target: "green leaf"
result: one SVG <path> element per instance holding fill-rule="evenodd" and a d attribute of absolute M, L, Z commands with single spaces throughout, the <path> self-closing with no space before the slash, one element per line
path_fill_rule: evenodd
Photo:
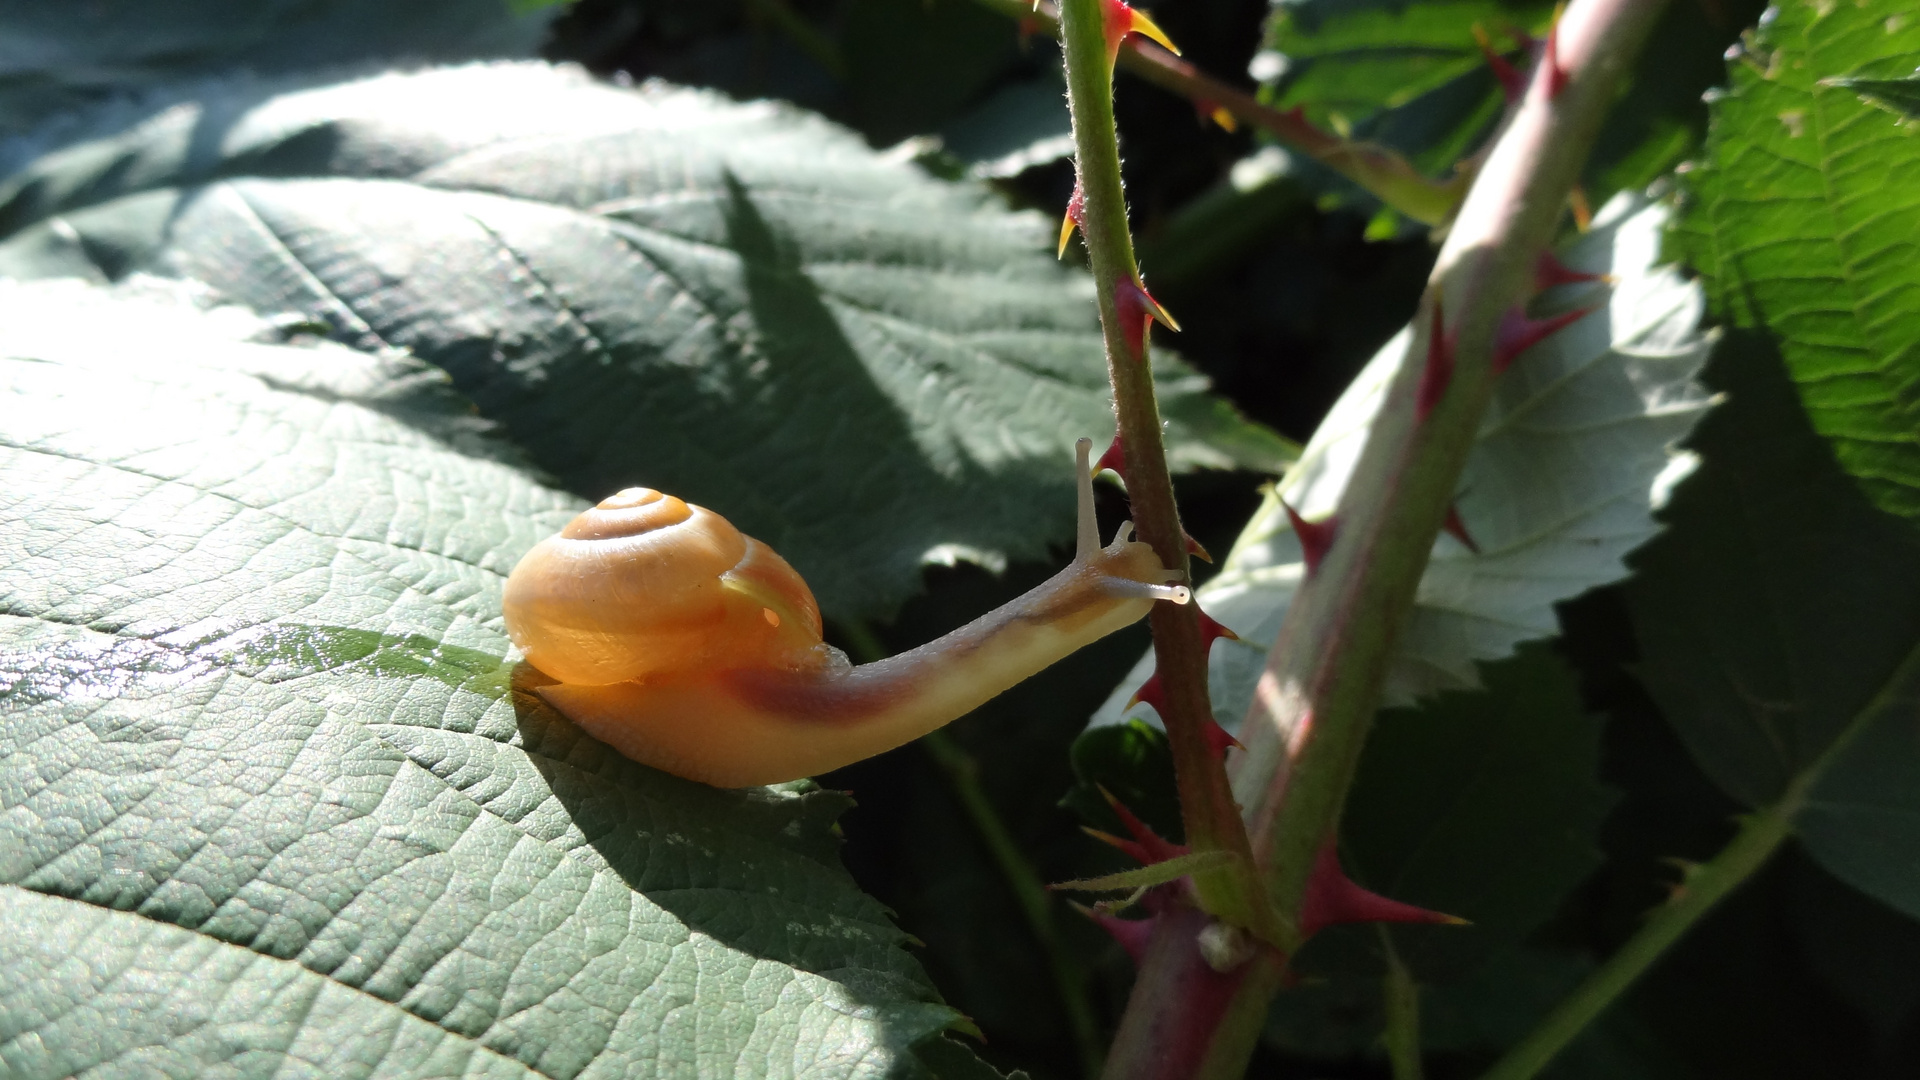
<path fill-rule="evenodd" d="M 1527 352 L 1501 383 L 1460 482 L 1457 508 L 1481 554 L 1444 535 L 1437 540 L 1386 686 L 1387 704 L 1402 704 L 1443 689 L 1476 686 L 1475 661 L 1503 658 L 1521 641 L 1550 636 L 1558 629 L 1553 604 L 1624 576 L 1623 556 L 1657 532 L 1652 510 L 1692 460 L 1670 449 L 1707 407 L 1707 397 L 1692 379 L 1709 346 L 1696 327 L 1701 307 L 1698 290 L 1670 268 L 1656 265 L 1664 209 L 1622 198 L 1602 213 L 1594 229 L 1564 256 L 1569 266 L 1616 275 L 1611 296 L 1595 287 L 1558 289 L 1543 304 L 1554 311 L 1609 301 L 1605 316 L 1581 320 Z M 1211 653 L 1211 689 L 1216 718 L 1233 731 L 1245 713 L 1255 681 L 1303 571 L 1302 553 L 1277 497 L 1282 496 L 1311 520 L 1334 509 L 1405 346 L 1405 331 L 1384 347 L 1331 410 L 1294 468 L 1262 504 L 1213 579 L 1196 591 L 1204 610 L 1242 635 L 1242 642 L 1221 642 Z M 1096 724 L 1119 721 L 1128 697 L 1152 670 L 1149 654 L 1093 717 Z"/>
<path fill-rule="evenodd" d="M 143 269 L 198 279 L 258 311 L 296 311 L 366 349 L 400 346 L 437 365 L 541 467 L 587 498 L 640 482 L 712 507 L 783 554 L 809 581 L 830 619 L 887 613 L 918 588 L 923 564 L 1038 557 L 1071 530 L 1071 440 L 1112 432 L 1106 375 L 1088 280 L 1052 259 L 1049 222 L 1004 210 L 982 185 L 944 183 L 868 148 L 852 134 L 794 110 L 661 87 L 622 91 L 546 65 L 493 65 L 438 70 L 280 92 L 241 87 L 178 108 L 120 134 L 53 152 L 0 188 L 0 269 L 18 275 L 88 274 L 105 278 Z M 1190 369 L 1170 358 L 1157 365 L 1177 464 L 1277 468 L 1288 458 L 1285 441 L 1233 414 Z"/>
<path fill-rule="evenodd" d="M 1841 80 L 1908 76 L 1920 62 L 1920 25 L 1904 0 L 1867 0 L 1838 6 L 1800 1 L 1780 4 L 1730 70 L 1732 88 L 1715 100 L 1706 161 L 1685 177 L 1689 202 L 1676 234 L 1685 257 L 1701 272 L 1716 313 L 1736 326 L 1762 328 L 1776 337 L 1815 429 L 1833 442 L 1837 458 L 1881 507 L 1920 522 L 1920 263 L 1911 257 L 1911 238 L 1920 232 L 1920 129 L 1865 100 Z"/>
<path fill-rule="evenodd" d="M 1667 514 L 1670 529 L 1638 557 L 1628 592 L 1642 654 L 1641 678 L 1708 776 L 1731 796 L 1751 806 L 1767 806 L 1798 791 L 1796 826 L 1811 855 L 1837 876 L 1910 914 L 1920 915 L 1920 754 L 1914 726 L 1920 675 L 1920 537 L 1902 520 L 1874 508 L 1838 468 L 1827 445 L 1812 431 L 1770 343 L 1749 331 L 1731 335 L 1713 373 L 1729 400 L 1703 423 L 1693 442 L 1706 463 L 1677 493 Z"/>
<path fill-rule="evenodd" d="M 272 327 L 235 310 L 204 312 L 150 282 L 132 294 L 64 283 L 0 283 L 0 477 L 0 920 L 0 1055 L 9 1076 L 52 1077 L 143 1069 L 175 1075 L 277 1074 L 296 1062 L 318 1075 L 575 1077 L 658 1072 L 808 1076 L 927 1075 L 914 1049 L 957 1021 L 901 947 L 904 937 L 840 869 L 831 825 L 848 800 L 805 784 L 723 793 L 621 759 L 517 688 L 498 614 L 504 570 L 579 505 L 533 480 L 479 425 L 439 372 L 401 354 L 366 355 L 323 342 L 278 342 Z"/>
<path fill-rule="evenodd" d="M 1302 106 L 1311 120 L 1331 129 L 1347 124 L 1357 136 L 1386 144 L 1404 153 L 1429 175 L 1445 176 L 1477 150 L 1504 114 L 1504 94 L 1474 36 L 1476 26 L 1521 77 L 1530 75 L 1537 60 L 1517 30 L 1530 35 L 1536 50 L 1551 24 L 1557 5 L 1526 0 L 1277 0 L 1268 28 L 1267 49 L 1254 63 L 1270 97 L 1283 107 Z M 1603 125 L 1583 173 L 1588 195 L 1596 205 L 1619 191 L 1639 191 L 1667 172 L 1697 146 L 1707 124 L 1701 93 L 1721 80 L 1720 57 L 1736 29 L 1751 22 L 1761 7 L 1759 0 L 1725 0 L 1715 5 L 1670 4 L 1638 57 L 1624 96 Z"/>
<path fill-rule="evenodd" d="M 375 0 L 175 0 L 161 4 L 130 0 L 96 0 L 81 4 L 12 3 L 0 12 L 0 137 L 24 135 L 42 122 L 69 123 L 64 114 L 89 104 L 149 89 L 164 81 L 226 73 L 241 68 L 261 74 L 335 66 L 380 58 L 453 61 L 485 56 L 529 56 L 537 52 L 553 14 L 503 0 L 413 0 L 400 6 Z M 19 161 L 10 151 L 0 151 L 0 160 Z"/>
<path fill-rule="evenodd" d="M 1075 776 L 1075 783 L 1060 803 L 1086 821 L 1107 832 L 1122 831 L 1122 822 L 1107 803 L 1102 788 L 1162 837 L 1177 843 L 1184 839 L 1171 752 L 1164 730 L 1136 718 L 1122 723 L 1089 727 L 1073 741 L 1070 754 Z"/>
<path fill-rule="evenodd" d="M 1825 84 L 1850 89 L 1868 101 L 1910 119 L 1920 117 L 1920 75 L 1899 79 L 1837 78 L 1826 80 Z"/>
<path fill-rule="evenodd" d="M 1480 26 L 1498 52 L 1514 48 L 1505 33 L 1511 28 L 1543 33 L 1554 6 L 1538 0 L 1426 0 L 1408 3 L 1397 0 L 1284 0 L 1273 5 L 1266 45 L 1285 59 L 1268 91 L 1278 108 L 1302 107 L 1311 121 L 1327 128 L 1349 124 L 1356 136 L 1383 142 L 1407 154 L 1424 172 L 1440 176 L 1471 149 L 1499 118 L 1503 101 L 1501 90 L 1475 40 L 1474 27 Z M 1525 72 L 1530 61 L 1516 54 L 1515 65 Z"/>

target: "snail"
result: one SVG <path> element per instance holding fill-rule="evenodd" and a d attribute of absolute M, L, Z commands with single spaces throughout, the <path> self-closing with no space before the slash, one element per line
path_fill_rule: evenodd
<path fill-rule="evenodd" d="M 822 639 L 822 620 L 811 590 L 783 558 L 710 511 L 647 488 L 627 488 L 588 510 L 522 557 L 507 581 L 503 606 L 508 634 L 531 665 L 556 681 L 536 691 L 559 712 L 630 759 L 716 787 L 745 787 L 799 779 L 870 757 L 937 729 L 1083 646 L 1142 618 L 1156 601 L 1188 602 L 1189 590 L 1124 523 L 1111 544 L 1101 548 L 1094 517 L 1088 439 L 1077 444 L 1078 527 L 1074 561 L 1040 586 L 944 637 L 902 654 L 858 667 Z"/>

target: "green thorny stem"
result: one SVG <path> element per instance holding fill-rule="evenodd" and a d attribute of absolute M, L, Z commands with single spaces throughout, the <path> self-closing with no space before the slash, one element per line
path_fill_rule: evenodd
<path fill-rule="evenodd" d="M 1158 918 L 1105 1072 L 1109 1078 L 1238 1077 L 1250 1056 L 1285 959 L 1302 941 L 1301 914 L 1316 856 L 1336 829 L 1395 645 L 1500 371 L 1514 344 L 1501 330 L 1533 292 L 1534 273 L 1627 68 L 1663 7 L 1663 0 L 1575 0 L 1552 33 L 1549 49 L 1478 173 L 1436 262 L 1406 354 L 1331 523 L 1332 539 L 1292 601 L 1240 732 L 1247 749 L 1231 759 L 1231 794 L 1220 791 L 1218 759 L 1204 753 L 1205 669 L 1191 608 L 1154 613 L 1156 652 L 1169 706 L 1164 712 L 1190 841 L 1198 848 L 1252 853 L 1256 874 L 1223 871 L 1195 885 L 1196 902 L 1216 919 L 1248 928 L 1278 948 L 1244 948 L 1240 965 L 1220 964 L 1215 922 L 1176 909 Z M 1083 229 L 1100 297 L 1137 526 L 1168 562 L 1184 558 L 1143 358 L 1132 357 L 1115 318 L 1115 283 L 1133 280 L 1100 19 L 1105 0 L 1065 0 L 1062 26 L 1083 203 Z M 1245 837 L 1220 818 L 1237 803 L 1244 808 Z"/>
<path fill-rule="evenodd" d="M 1824 773 L 1869 727 L 1896 717 L 1911 717 L 1920 707 L 1920 647 L 1914 648 L 1877 693 L 1808 767 L 1796 774 L 1776 802 L 1744 817 L 1734 838 L 1708 862 L 1689 867 L 1666 901 L 1649 915 L 1639 930 L 1571 993 L 1528 1036 L 1510 1050 L 1481 1080 L 1527 1080 L 1535 1075 L 1716 904 L 1758 871 L 1792 831 L 1794 820 L 1805 806 Z"/>
<path fill-rule="evenodd" d="M 1175 502 L 1147 354 L 1147 333 L 1139 315 L 1139 299 L 1128 293 L 1140 280 L 1129 231 L 1112 108 L 1112 72 L 1103 17 L 1107 0 L 1068 0 L 1062 16 L 1062 36 L 1081 197 L 1080 223 L 1096 286 L 1134 525 L 1140 539 L 1153 547 L 1164 566 L 1189 571 L 1186 538 Z M 1207 910 L 1270 939 L 1277 930 L 1252 869 L 1251 853 L 1226 781 L 1222 757 L 1209 737 L 1213 722 L 1206 681 L 1208 638 L 1202 633 L 1197 606 L 1162 604 L 1156 604 L 1149 617 L 1165 704 L 1161 711 L 1175 763 L 1187 843 L 1195 852 L 1224 851 L 1235 857 L 1225 868 L 1196 874 L 1195 888 Z"/>
<path fill-rule="evenodd" d="M 1297 111 L 1282 111 L 1263 104 L 1251 94 L 1206 73 L 1154 43 L 1133 37 L 1121 44 L 1116 63 L 1134 75 L 1205 107 L 1223 109 L 1239 122 L 1252 125 L 1343 176 L 1407 218 L 1433 227 L 1445 224 L 1459 206 L 1469 178 L 1468 169 L 1443 182 L 1426 177 L 1396 151 L 1374 143 L 1353 141 L 1319 129 Z M 1059 36 L 1061 15 L 1052 0 L 977 0 L 983 5 L 1037 31 Z"/>

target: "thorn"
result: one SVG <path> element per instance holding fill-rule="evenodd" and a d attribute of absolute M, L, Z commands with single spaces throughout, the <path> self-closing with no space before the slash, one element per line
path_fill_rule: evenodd
<path fill-rule="evenodd" d="M 1152 707 L 1164 718 L 1166 712 L 1164 690 L 1159 672 L 1156 670 L 1130 698 L 1123 710 L 1131 709 L 1135 705 L 1144 703 Z"/>
<path fill-rule="evenodd" d="M 1444 329 L 1441 303 L 1437 297 L 1433 306 L 1426 361 L 1417 390 L 1416 399 L 1416 417 L 1424 421 L 1437 405 L 1450 385 L 1455 366 L 1453 346 Z"/>
<path fill-rule="evenodd" d="M 1599 282 L 1613 285 L 1615 278 L 1610 274 L 1594 274 L 1577 271 L 1567 267 L 1551 250 L 1543 250 L 1535 263 L 1535 286 L 1538 291 L 1564 285 Z"/>
<path fill-rule="evenodd" d="M 1123 39 L 1130 34 L 1139 34 L 1154 40 L 1176 56 L 1180 55 L 1180 51 L 1163 31 L 1145 12 L 1132 8 L 1122 0 L 1104 0 L 1103 18 L 1110 68 L 1116 58 L 1119 47 Z"/>
<path fill-rule="evenodd" d="M 1189 853 L 1188 846 L 1174 844 L 1160 837 L 1104 787 L 1097 788 L 1133 840 L 1112 837 L 1108 840 L 1146 866 Z M 1089 830 L 1099 836 L 1111 836 Z"/>
<path fill-rule="evenodd" d="M 1116 431 L 1113 440 L 1095 463 L 1093 469 L 1093 475 L 1097 476 L 1102 470 L 1110 470 L 1124 482 L 1126 463 L 1124 447 L 1120 433 Z"/>
<path fill-rule="evenodd" d="M 1431 911 L 1380 896 L 1355 884 L 1340 867 L 1335 843 L 1330 839 L 1321 849 L 1309 878 L 1300 916 L 1300 932 L 1304 940 L 1327 926 L 1360 922 L 1468 925 L 1467 921 L 1454 916 Z"/>
<path fill-rule="evenodd" d="M 1172 330 L 1179 331 L 1179 325 L 1151 295 L 1137 278 L 1131 281 L 1123 278 L 1116 283 L 1115 294 L 1116 312 L 1126 339 L 1136 357 L 1143 354 L 1149 321 L 1158 321 Z"/>
<path fill-rule="evenodd" d="M 1281 504 L 1287 515 L 1293 530 L 1299 538 L 1308 575 L 1313 574 L 1336 539 L 1337 529 L 1337 519 L 1330 517 L 1320 522 L 1310 522 L 1303 518 L 1282 498 Z"/>
<path fill-rule="evenodd" d="M 1071 907 L 1103 929 L 1126 951 L 1137 967 L 1140 964 L 1152 934 L 1154 919 L 1126 919 L 1068 900 Z"/>
<path fill-rule="evenodd" d="M 1450 505 L 1442 530 L 1454 538 L 1476 555 L 1480 555 L 1482 551 L 1467 530 L 1456 505 Z"/>
<path fill-rule="evenodd" d="M 1568 83 L 1570 76 L 1564 66 L 1560 63 L 1557 52 L 1557 35 L 1564 4 L 1556 11 L 1553 23 L 1547 37 L 1542 60 L 1545 69 L 1547 97 L 1551 100 L 1556 99 Z M 1581 231 L 1587 231 L 1583 225 Z"/>
<path fill-rule="evenodd" d="M 1081 226 L 1084 220 L 1084 198 L 1081 186 L 1077 177 L 1075 184 L 1064 214 L 1060 229 L 1056 259 L 1064 258 L 1065 250 L 1075 228 Z"/>
<path fill-rule="evenodd" d="M 1592 213 L 1583 187 L 1577 184 L 1569 190 L 1568 201 L 1573 214 L 1577 230 L 1583 234 L 1590 231 L 1592 222 Z"/>
<path fill-rule="evenodd" d="M 1488 36 L 1482 26 L 1477 23 L 1472 27 L 1473 36 L 1489 67 L 1501 86 L 1507 103 L 1512 104 L 1523 95 L 1525 88 L 1525 79 L 1517 69 L 1503 56 L 1492 50 Z"/>
<path fill-rule="evenodd" d="M 1497 329 L 1492 364 L 1495 375 L 1504 373 L 1520 355 L 1554 333 L 1598 310 L 1598 306 L 1589 306 L 1544 319 L 1534 320 L 1527 317 L 1518 305 L 1504 313 Z"/>
<path fill-rule="evenodd" d="M 1205 98 L 1194 98 L 1193 103 L 1197 114 L 1203 123 L 1210 121 L 1228 133 L 1237 131 L 1238 121 L 1230 111 L 1212 100 Z"/>
<path fill-rule="evenodd" d="M 1203 726 L 1203 733 L 1211 754 L 1217 758 L 1222 756 L 1229 747 L 1245 750 L 1244 745 L 1216 721 L 1210 721 Z"/>
<path fill-rule="evenodd" d="M 1210 554 L 1199 541 L 1183 531 L 1186 552 L 1192 556 L 1210 564 L 1214 561 Z"/>
<path fill-rule="evenodd" d="M 1215 620 L 1196 604 L 1195 609 L 1201 630 L 1204 647 L 1210 647 L 1213 641 L 1223 638 L 1231 640 L 1239 640 L 1239 636 L 1229 628 Z"/>

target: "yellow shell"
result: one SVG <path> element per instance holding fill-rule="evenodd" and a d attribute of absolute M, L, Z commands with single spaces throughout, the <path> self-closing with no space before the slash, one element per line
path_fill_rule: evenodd
<path fill-rule="evenodd" d="M 564 684 L 601 685 L 646 678 L 661 672 L 761 668 L 797 670 L 831 662 L 832 651 L 823 645 L 820 611 L 806 583 L 778 553 L 738 531 L 720 515 L 654 490 L 635 487 L 616 493 L 528 552 L 507 579 L 503 607 L 508 634 L 533 666 Z"/>

